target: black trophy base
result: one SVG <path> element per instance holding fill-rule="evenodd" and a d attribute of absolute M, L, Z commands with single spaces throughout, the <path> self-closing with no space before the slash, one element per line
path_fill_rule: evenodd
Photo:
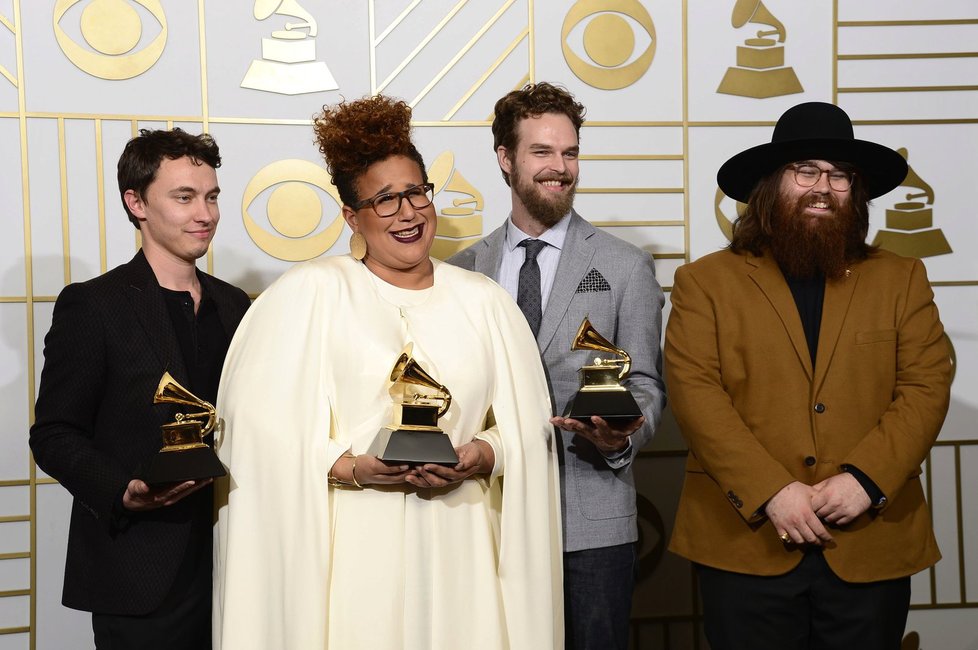
<path fill-rule="evenodd" d="M 403 429 L 390 429 L 385 427 L 380 430 L 369 452 L 375 455 L 386 464 L 397 465 L 411 465 L 434 464 L 453 466 L 460 462 L 449 437 L 443 431 L 422 431 Z"/>
<path fill-rule="evenodd" d="M 634 420 L 642 415 L 637 403 L 632 394 L 626 390 L 596 391 L 588 391 L 580 390 L 570 401 L 565 409 L 563 417 L 570 418 L 589 423 L 592 416 L 597 416 L 609 421 L 621 421 Z"/>
<path fill-rule="evenodd" d="M 175 451 L 162 451 L 157 454 L 140 477 L 145 483 L 153 485 L 184 482 L 190 480 L 200 480 L 225 476 L 226 471 L 212 448 L 207 446 Z"/>

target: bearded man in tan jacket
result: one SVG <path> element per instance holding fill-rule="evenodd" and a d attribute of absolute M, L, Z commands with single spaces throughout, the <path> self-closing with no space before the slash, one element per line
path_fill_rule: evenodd
<path fill-rule="evenodd" d="M 749 207 L 735 224 L 731 247 L 681 267 L 676 273 L 665 345 L 666 380 L 675 416 L 691 449 L 671 549 L 696 563 L 703 600 L 706 632 L 713 650 L 821 648 L 897 649 L 903 634 L 910 600 L 910 575 L 934 564 L 940 558 L 919 478 L 921 466 L 939 432 L 948 407 L 952 363 L 923 263 L 868 246 L 868 201 L 897 187 L 906 178 L 907 164 L 897 152 L 876 143 L 855 139 L 849 115 L 832 104 L 813 102 L 792 107 L 778 120 L 772 141 L 737 154 L 718 171 L 719 188 Z"/>

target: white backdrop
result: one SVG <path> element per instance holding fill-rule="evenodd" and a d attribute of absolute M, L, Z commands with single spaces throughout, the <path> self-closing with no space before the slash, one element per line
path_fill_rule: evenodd
<path fill-rule="evenodd" d="M 509 196 L 492 153 L 489 123 L 495 99 L 530 80 L 565 84 L 589 109 L 582 136 L 582 182 L 577 207 L 586 218 L 653 253 L 666 290 L 678 265 L 722 247 L 737 206 L 717 192 L 715 169 L 734 152 L 769 139 L 773 123 L 788 106 L 811 99 L 838 103 L 855 119 L 857 136 L 904 149 L 915 177 L 874 204 L 870 237 L 925 260 L 957 361 L 950 414 L 924 472 L 944 560 L 915 578 L 906 648 L 978 649 L 978 633 L 971 616 L 978 605 L 978 434 L 978 260 L 972 194 L 978 170 L 978 8 L 972 0 L 824 0 L 354 0 L 0 0 L 0 556 L 0 650 L 91 648 L 89 616 L 59 606 L 69 496 L 32 464 L 26 438 L 54 300 L 66 283 L 91 278 L 129 259 L 139 243 L 119 204 L 114 166 L 124 143 L 138 128 L 175 126 L 213 133 L 221 147 L 222 226 L 203 267 L 256 295 L 296 260 L 347 252 L 348 230 L 312 139 L 310 118 L 324 104 L 384 91 L 414 105 L 417 141 L 438 187 L 439 256 L 457 250 L 498 226 L 507 216 Z M 669 416 L 639 462 L 642 573 L 633 613 L 635 648 L 706 648 L 697 626 L 697 605 L 689 563 L 664 552 L 682 479 L 684 445 Z"/>

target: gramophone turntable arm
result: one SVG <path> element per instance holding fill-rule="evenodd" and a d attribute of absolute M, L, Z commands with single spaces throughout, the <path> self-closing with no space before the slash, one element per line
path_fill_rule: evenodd
<path fill-rule="evenodd" d="M 619 371 L 619 379 L 623 379 L 628 373 L 630 369 L 631 361 L 627 354 L 623 354 L 623 358 L 606 359 L 598 357 L 594 359 L 594 366 L 617 367 Z"/>
<path fill-rule="evenodd" d="M 416 393 L 407 398 L 404 403 L 426 405 L 438 405 L 439 409 L 437 415 L 440 418 L 448 411 L 452 403 L 452 399 L 451 395 L 444 386 L 438 386 L 442 394 L 435 395 L 420 393 Z"/>

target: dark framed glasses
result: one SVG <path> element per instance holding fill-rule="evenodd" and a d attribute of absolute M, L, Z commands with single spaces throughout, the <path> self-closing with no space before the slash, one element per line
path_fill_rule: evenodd
<path fill-rule="evenodd" d="M 829 185 L 833 190 L 841 192 L 850 189 L 854 177 L 854 173 L 837 169 L 831 170 L 824 170 L 815 165 L 809 164 L 795 164 L 788 167 L 793 172 L 795 182 L 802 187 L 812 187 L 817 184 L 824 173 L 828 178 Z"/>
<path fill-rule="evenodd" d="M 430 206 L 433 200 L 434 186 L 431 182 L 410 187 L 400 192 L 383 192 L 371 197 L 357 202 L 351 207 L 355 210 L 359 210 L 370 205 L 379 217 L 390 217 L 395 215 L 400 211 L 403 199 L 407 199 L 411 206 L 416 209 L 420 209 Z"/>

